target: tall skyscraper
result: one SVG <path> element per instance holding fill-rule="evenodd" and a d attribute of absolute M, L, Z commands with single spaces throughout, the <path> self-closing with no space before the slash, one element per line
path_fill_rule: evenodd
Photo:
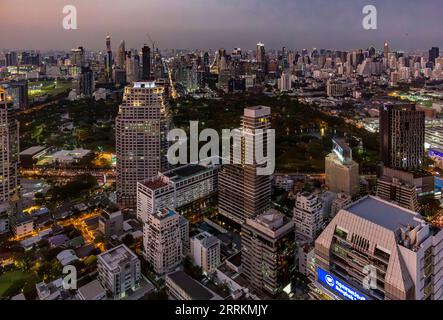
<path fill-rule="evenodd" d="M 257 169 L 259 165 L 254 157 L 253 161 L 246 161 L 244 152 L 241 159 L 237 159 L 235 151 L 230 153 L 231 159 L 229 164 L 223 165 L 219 172 L 219 212 L 228 219 L 238 224 L 242 224 L 246 218 L 252 218 L 264 212 L 270 207 L 271 185 L 271 175 L 257 175 Z M 263 143 L 263 150 L 267 150 L 267 134 L 260 135 L 256 130 L 261 129 L 265 131 L 271 127 L 271 108 L 264 106 L 256 106 L 244 109 L 244 114 L 242 118 L 242 130 L 245 134 L 241 142 L 241 147 L 244 151 L 246 142 L 254 144 L 255 151 L 255 143 Z"/>
<path fill-rule="evenodd" d="M 435 64 L 436 60 L 439 56 L 439 48 L 437 47 L 432 47 L 429 51 L 429 61 Z"/>
<path fill-rule="evenodd" d="M 136 82 L 129 86 L 125 87 L 123 99 L 116 122 L 117 192 L 117 200 L 121 206 L 135 208 L 137 183 L 155 176 L 168 167 L 166 158 L 168 146 L 167 133 L 171 125 L 169 107 L 164 87 L 157 85 L 153 82 Z"/>
<path fill-rule="evenodd" d="M 259 42 L 256 47 L 256 60 L 259 65 L 260 69 L 265 70 L 266 70 L 266 58 L 265 47 L 263 43 Z"/>
<path fill-rule="evenodd" d="M 254 218 L 248 218 L 242 226 L 242 271 L 244 275 L 253 289 L 274 296 L 278 295 L 289 282 L 291 277 L 291 270 L 294 266 L 295 258 L 294 228 L 293 221 L 288 217 L 273 208 Z"/>
<path fill-rule="evenodd" d="M 116 66 L 122 70 L 125 70 L 126 66 L 126 62 L 125 64 L 126 59 L 125 42 L 126 41 L 122 40 L 119 46 L 117 51 L 117 55 Z"/>
<path fill-rule="evenodd" d="M 106 38 L 106 48 L 107 52 L 106 59 L 106 73 L 107 81 L 110 82 L 111 82 L 112 78 L 112 69 L 113 61 L 112 52 L 111 41 L 111 37 L 108 35 Z"/>
<path fill-rule="evenodd" d="M 19 141 L 19 125 L 17 120 L 15 119 L 13 111 L 11 110 L 9 101 L 6 90 L 0 87 L 0 149 L 0 204 L 4 202 L 9 202 L 18 196 L 18 190 L 19 186 L 18 177 Z"/>
<path fill-rule="evenodd" d="M 151 76 L 150 77 L 151 71 L 151 58 L 150 47 L 146 45 L 144 45 L 142 49 L 142 80 L 145 81 L 149 81 Z"/>
<path fill-rule="evenodd" d="M 414 171 L 421 168 L 424 155 L 425 121 L 425 111 L 417 111 L 415 105 L 390 105 L 386 104 L 380 107 L 380 121 L 379 129 L 380 135 L 380 156 L 384 166 L 400 170 L 410 171 Z"/>
<path fill-rule="evenodd" d="M 389 45 L 387 41 L 384 44 L 384 58 L 388 59 L 389 57 Z"/>

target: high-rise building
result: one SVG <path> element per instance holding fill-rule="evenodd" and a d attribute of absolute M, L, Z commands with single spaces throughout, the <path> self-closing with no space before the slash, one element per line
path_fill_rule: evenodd
<path fill-rule="evenodd" d="M 419 170 L 422 166 L 424 155 L 425 119 L 425 111 L 417 111 L 415 105 L 401 104 L 403 105 L 394 105 L 386 104 L 380 107 L 380 122 L 379 126 L 380 138 L 380 156 L 384 166 L 400 170 L 411 171 Z"/>
<path fill-rule="evenodd" d="M 11 108 L 11 101 L 7 94 L 6 90 L 0 87 L 0 139 L 1 143 L 0 154 L 0 204 L 4 202 L 9 202 L 18 195 L 19 184 L 18 177 L 19 143 L 19 123 L 15 118 L 14 113 Z"/>
<path fill-rule="evenodd" d="M 83 47 L 81 46 L 80 46 L 77 48 L 71 49 L 70 61 L 72 66 L 76 66 L 80 68 L 84 65 L 85 61 L 85 52 Z"/>
<path fill-rule="evenodd" d="M 190 239 L 190 251 L 191 255 L 194 265 L 201 267 L 203 271 L 208 273 L 213 271 L 219 266 L 220 262 L 220 247 L 221 243 L 218 238 L 206 232 L 203 232 L 195 236 Z"/>
<path fill-rule="evenodd" d="M 111 37 L 108 35 L 106 38 L 106 51 L 107 49 L 106 58 L 106 73 L 107 81 L 110 82 L 111 82 L 112 78 L 112 69 L 113 61 L 112 52 L 111 41 Z"/>
<path fill-rule="evenodd" d="M 149 46 L 145 45 L 144 45 L 142 49 L 142 80 L 145 81 L 149 81 L 151 78 L 151 51 Z"/>
<path fill-rule="evenodd" d="M 389 45 L 387 41 L 385 41 L 384 46 L 384 58 L 387 59 L 389 58 Z"/>
<path fill-rule="evenodd" d="M 284 72 L 278 80 L 278 89 L 283 92 L 292 90 L 292 78 L 291 74 Z"/>
<path fill-rule="evenodd" d="M 7 92 L 7 95 L 12 98 L 12 103 L 14 108 L 17 109 L 24 109 L 28 107 L 29 106 L 28 91 L 28 81 L 26 80 L 22 80 L 20 81 L 13 81 L 3 85 Z"/>
<path fill-rule="evenodd" d="M 235 151 L 230 153 L 230 164 L 226 164 L 222 166 L 219 172 L 219 212 L 228 219 L 238 224 L 242 224 L 246 218 L 252 218 L 266 211 L 270 206 L 271 184 L 271 175 L 257 175 L 257 169 L 259 166 L 254 155 L 242 153 L 240 160 Z M 260 134 L 256 129 L 261 129 L 265 131 L 271 127 L 271 111 L 269 107 L 263 106 L 244 108 L 244 114 L 242 118 L 242 131 L 244 134 L 241 143 L 242 150 L 245 150 L 245 144 L 263 144 L 263 150 L 267 150 L 268 137 L 266 133 Z M 254 159 L 246 159 L 246 157 L 254 157 Z M 255 147 L 250 149 L 255 151 Z"/>
<path fill-rule="evenodd" d="M 18 60 L 17 53 L 13 51 L 5 54 L 6 64 L 7 68 L 9 66 L 17 66 L 18 64 Z"/>
<path fill-rule="evenodd" d="M 74 86 L 76 89 L 77 94 L 80 95 L 87 97 L 91 97 L 93 95 L 95 88 L 94 74 L 92 69 L 88 66 L 84 66 L 80 68 L 80 72 L 77 76 L 77 79 L 75 80 L 75 84 Z"/>
<path fill-rule="evenodd" d="M 176 210 L 182 213 L 189 211 L 194 214 L 211 205 L 216 205 L 216 196 L 218 189 L 218 166 L 194 164 L 189 164 L 164 172 L 159 172 L 157 176 L 137 183 L 137 218 L 141 221 L 146 221 L 148 215 L 156 212 L 161 209 L 168 208 Z"/>
<path fill-rule="evenodd" d="M 266 58 L 265 47 L 263 43 L 259 42 L 256 47 L 256 60 L 258 64 L 260 69 L 265 70 L 266 70 Z"/>
<path fill-rule="evenodd" d="M 141 268 L 139 259 L 126 245 L 122 244 L 97 256 L 98 279 L 102 285 L 110 295 L 117 299 L 124 298 L 131 292 L 135 291 L 139 288 L 141 275 Z"/>
<path fill-rule="evenodd" d="M 333 151 L 325 158 L 325 166 L 326 184 L 331 191 L 338 193 L 343 192 L 351 196 L 355 196 L 359 193 L 360 189 L 359 170 L 359 166 L 356 162 L 352 160 L 352 151 L 344 141 L 340 139 L 333 139 Z"/>
<path fill-rule="evenodd" d="M 417 213 L 375 197 L 367 196 L 359 200 L 337 214 L 317 239 L 315 245 L 316 280 L 315 285 L 320 291 L 333 299 L 366 300 L 441 300 L 443 295 L 443 261 L 440 257 L 443 249 L 443 232 L 435 230 Z"/>
<path fill-rule="evenodd" d="M 289 283 L 291 276 L 291 271 L 295 262 L 294 225 L 292 220 L 283 214 L 274 209 L 270 209 L 266 212 L 253 218 L 248 218 L 242 226 L 242 271 L 252 288 L 257 291 L 266 293 L 272 296 L 278 295 L 284 287 Z"/>
<path fill-rule="evenodd" d="M 171 124 L 169 108 L 164 87 L 159 86 L 152 82 L 136 82 L 129 86 L 125 87 L 123 99 L 116 121 L 116 146 L 117 168 L 117 201 L 121 206 L 134 208 L 136 203 L 136 196 L 137 182 L 156 176 L 159 171 L 164 171 L 168 166 L 166 154 L 168 148 L 167 133 Z"/>
<path fill-rule="evenodd" d="M 429 51 L 429 61 L 435 64 L 436 60 L 439 56 L 439 48 L 437 47 L 432 47 Z"/>
<path fill-rule="evenodd" d="M 126 57 L 125 42 L 123 39 L 118 47 L 117 52 L 116 62 L 116 66 L 122 70 L 125 70 L 126 66 Z"/>
<path fill-rule="evenodd" d="M 324 225 L 323 218 L 323 207 L 322 203 L 319 198 L 315 195 L 307 192 L 297 194 L 295 204 L 293 218 L 295 229 L 296 238 L 300 240 L 304 240 L 311 241 L 315 240 L 322 230 Z"/>
<path fill-rule="evenodd" d="M 172 271 L 179 265 L 182 259 L 182 243 L 180 233 L 180 220 L 179 215 L 174 210 L 168 209 L 162 209 L 157 212 L 149 215 L 146 223 L 144 223 L 143 232 L 143 253 L 147 262 L 151 264 L 155 272 L 160 275 L 163 275 Z"/>

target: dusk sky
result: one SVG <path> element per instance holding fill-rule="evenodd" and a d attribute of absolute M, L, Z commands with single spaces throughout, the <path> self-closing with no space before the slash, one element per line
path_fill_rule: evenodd
<path fill-rule="evenodd" d="M 260 41 L 264 42 L 267 48 L 280 48 L 284 45 L 289 48 L 310 48 L 314 47 L 344 49 L 361 47 L 365 48 L 371 45 L 381 49 L 384 41 L 388 40 L 392 49 L 427 49 L 432 46 L 443 44 L 442 38 L 443 22 L 441 15 L 441 2 L 437 0 L 379 0 L 375 1 L 361 0 L 37 0 L 0 0 L 0 26 L 1 30 L 0 47 L 12 49 L 68 49 L 80 45 L 91 50 L 105 49 L 105 37 L 109 33 L 112 39 L 112 45 L 114 49 L 123 38 L 126 42 L 126 48 L 140 48 L 144 43 L 148 43 L 147 32 L 156 40 L 160 48 L 254 48 L 256 43 Z M 363 15 L 362 11 L 363 5 L 374 4 L 378 10 L 378 30 L 364 30 L 362 26 Z M 62 10 L 64 6 L 69 4 L 76 5 L 78 16 L 78 30 L 63 30 L 62 25 L 63 15 Z"/>

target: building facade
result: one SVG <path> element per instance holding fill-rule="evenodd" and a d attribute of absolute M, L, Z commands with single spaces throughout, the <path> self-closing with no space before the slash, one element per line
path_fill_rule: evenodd
<path fill-rule="evenodd" d="M 144 225 L 143 232 L 143 253 L 146 261 L 152 265 L 154 270 L 157 274 L 162 275 L 172 271 L 181 263 L 182 257 L 182 243 L 180 231 L 180 227 L 179 214 L 170 209 L 162 209 L 153 214 L 149 214 L 147 221 Z"/>
<path fill-rule="evenodd" d="M 171 123 L 169 108 L 164 88 L 157 85 L 153 82 L 135 82 L 134 84 L 125 88 L 124 92 L 123 101 L 116 119 L 116 146 L 117 168 L 117 202 L 123 207 L 136 208 L 137 182 L 153 177 L 168 167 L 166 155 L 168 147 L 167 136 Z"/>
<path fill-rule="evenodd" d="M 321 291 L 334 299 L 367 300 L 420 300 L 424 299 L 437 300 L 442 299 L 443 291 L 443 262 L 440 258 L 443 248 L 443 233 L 439 230 L 435 230 L 417 213 L 376 197 L 368 196 L 361 199 L 339 212 L 317 239 L 315 243 L 315 259 L 317 270 L 316 286 Z"/>
<path fill-rule="evenodd" d="M 271 209 L 254 218 L 247 218 L 245 222 L 242 226 L 242 268 L 243 274 L 247 279 L 253 290 L 261 291 L 273 296 L 278 295 L 286 284 L 288 284 L 291 274 L 291 270 L 295 262 L 294 225 L 292 220 L 276 210 Z"/>
<path fill-rule="evenodd" d="M 157 176 L 146 180 L 137 184 L 137 216 L 139 220 L 146 221 L 148 215 L 156 212 L 161 209 L 168 208 L 182 212 L 188 205 L 192 205 L 192 211 L 197 212 L 213 202 L 218 190 L 218 166 L 210 165 L 191 164 L 179 167 L 163 173 L 159 172 Z"/>
<path fill-rule="evenodd" d="M 415 105 L 390 105 L 386 104 L 380 107 L 380 122 L 379 126 L 380 142 L 380 158 L 384 166 L 399 170 L 412 171 L 420 170 L 424 158 L 425 128 L 425 113 L 422 111 L 417 111 Z"/>
<path fill-rule="evenodd" d="M 18 196 L 19 183 L 18 176 L 19 146 L 19 124 L 15 117 L 10 104 L 10 98 L 8 98 L 6 90 L 0 87 L 0 139 L 1 143 L 0 156 L 0 203 L 11 201 L 14 197 Z"/>
<path fill-rule="evenodd" d="M 135 291 L 139 286 L 141 275 L 140 259 L 128 248 L 123 244 L 122 244 L 107 251 L 97 256 L 98 267 L 98 279 L 102 285 L 110 295 L 117 299 L 126 297 L 130 290 Z"/>
<path fill-rule="evenodd" d="M 306 192 L 301 193 L 297 194 L 295 204 L 293 218 L 295 229 L 296 237 L 299 237 L 304 240 L 315 240 L 316 238 L 322 230 L 324 225 L 323 218 L 323 207 L 322 203 L 316 195 Z"/>
<path fill-rule="evenodd" d="M 231 151 L 229 164 L 223 165 L 219 172 L 219 212 L 228 219 L 238 224 L 242 223 L 248 218 L 252 218 L 264 212 L 270 207 L 271 189 L 271 175 L 257 175 L 257 168 L 262 165 L 257 163 L 255 156 L 252 152 L 243 152 L 240 154 Z M 255 150 L 257 144 L 263 145 L 263 150 L 267 150 L 267 143 L 274 143 L 269 141 L 266 132 L 271 126 L 271 111 L 269 107 L 263 106 L 244 108 L 244 114 L 242 118 L 242 127 L 241 150 L 247 150 L 247 145 L 253 145 L 253 148 L 248 150 Z M 260 133 L 256 129 L 262 130 L 266 133 Z"/>

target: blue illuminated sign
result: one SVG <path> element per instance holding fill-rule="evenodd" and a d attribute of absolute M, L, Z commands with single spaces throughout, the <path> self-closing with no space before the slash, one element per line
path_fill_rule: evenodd
<path fill-rule="evenodd" d="M 319 282 L 325 285 L 329 289 L 337 293 L 346 299 L 351 300 L 369 300 L 368 298 L 340 280 L 331 274 L 322 269 L 317 266 L 317 277 Z"/>

